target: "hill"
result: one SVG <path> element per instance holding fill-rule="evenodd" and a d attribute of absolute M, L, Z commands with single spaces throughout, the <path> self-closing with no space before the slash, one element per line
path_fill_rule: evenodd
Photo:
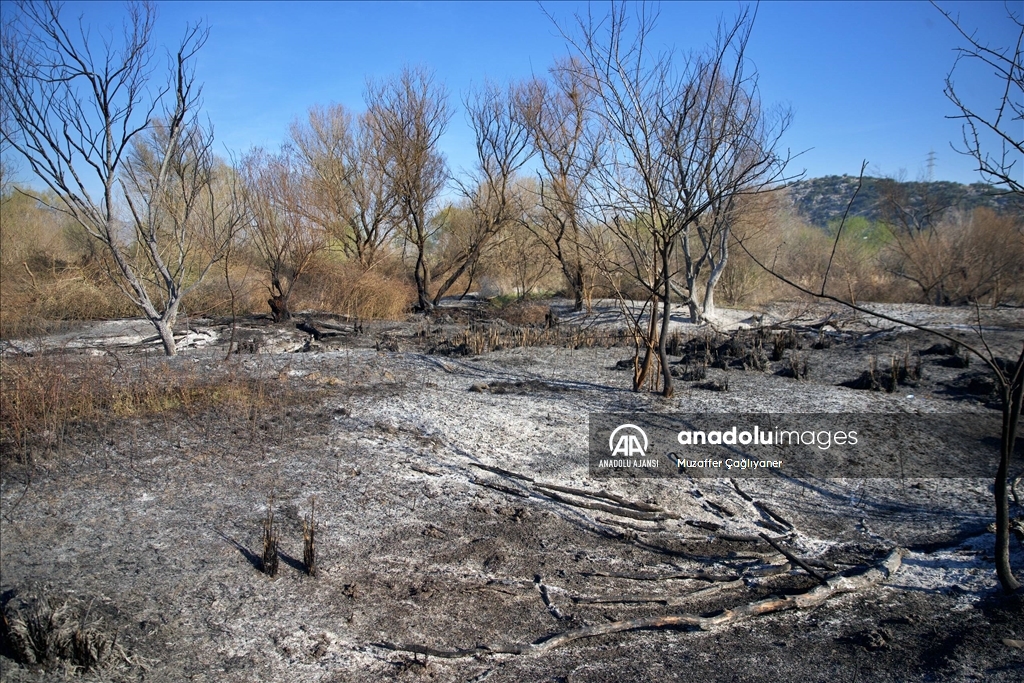
<path fill-rule="evenodd" d="M 887 183 L 895 183 L 902 194 L 908 198 L 911 206 L 922 206 L 927 202 L 934 202 L 941 206 L 969 211 L 979 207 L 988 207 L 1001 211 L 1009 209 L 1014 201 L 1011 196 L 999 194 L 999 190 L 993 186 L 982 183 L 967 185 L 949 181 L 917 182 L 899 182 L 883 178 L 865 177 L 863 186 L 851 209 L 851 216 L 861 216 L 873 221 L 881 218 L 880 199 Z M 834 219 L 841 218 L 857 185 L 857 177 L 844 175 L 808 179 L 793 183 L 789 188 L 790 197 L 798 213 L 811 224 L 824 228 Z"/>

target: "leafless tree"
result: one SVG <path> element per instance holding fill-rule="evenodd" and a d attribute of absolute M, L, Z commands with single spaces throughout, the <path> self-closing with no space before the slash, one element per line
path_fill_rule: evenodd
<path fill-rule="evenodd" d="M 380 140 L 365 116 L 353 117 L 342 105 L 334 104 L 327 107 L 316 106 L 310 109 L 306 122 L 292 124 L 291 136 L 304 167 L 304 174 L 311 184 L 310 203 L 305 207 L 308 217 L 323 227 L 326 232 L 338 240 L 347 256 L 358 261 L 363 268 L 370 268 L 378 261 L 383 249 L 392 237 L 398 196 L 386 182 Z"/>
<path fill-rule="evenodd" d="M 316 255 L 326 249 L 328 243 L 327 232 L 321 224 L 309 219 L 306 208 L 311 200 L 309 195 L 315 191 L 295 163 L 293 150 L 286 145 L 279 154 L 269 154 L 260 149 L 253 150 L 246 155 L 242 164 L 245 177 L 246 198 L 251 214 L 248 236 L 269 272 L 271 297 L 268 302 L 276 323 L 291 319 L 290 299 L 298 280 L 308 269 Z"/>
<path fill-rule="evenodd" d="M 430 272 L 427 260 L 427 247 L 434 230 L 429 221 L 431 208 L 448 180 L 447 164 L 438 147 L 438 140 L 446 129 L 452 115 L 446 88 L 436 81 L 433 73 L 423 68 L 416 69 L 407 67 L 396 77 L 380 82 L 368 84 L 366 96 L 368 109 L 366 120 L 379 147 L 383 176 L 397 200 L 397 214 L 405 241 L 415 249 L 414 277 L 417 289 L 417 305 L 420 310 L 427 311 L 433 307 L 429 296 Z"/>
<path fill-rule="evenodd" d="M 945 94 L 960 112 L 955 118 L 963 121 L 963 146 L 958 151 L 974 159 L 984 180 L 995 185 L 1014 197 L 1018 208 L 1024 207 L 1024 43 L 1024 20 L 1006 4 L 1007 20 L 1017 33 L 1013 46 L 1002 49 L 988 47 L 973 33 L 968 32 L 958 19 L 936 5 L 937 9 L 956 29 L 964 42 L 957 50 L 957 57 L 945 83 Z M 1008 471 L 1024 399 L 1024 344 L 1022 350 L 1016 362 L 999 363 L 986 348 L 987 357 L 979 353 L 992 370 L 998 383 L 1003 412 L 1001 458 L 994 485 L 997 530 L 996 553 L 997 574 L 1005 592 L 1021 591 L 1022 585 L 1013 575 L 1009 554 L 1009 508 L 1007 494 Z M 996 108 L 988 110 L 965 100 L 957 90 L 954 78 L 956 69 L 962 64 L 990 69 L 997 88 Z M 992 152 L 992 143 L 999 152 Z"/>
<path fill-rule="evenodd" d="M 684 277 L 692 320 L 699 320 L 714 313 L 714 290 L 728 261 L 729 234 L 735 220 L 736 202 L 740 196 L 759 194 L 782 181 L 789 157 L 779 152 L 779 141 L 792 119 L 788 111 L 766 109 L 759 100 L 757 74 L 749 70 L 745 54 L 754 19 L 747 9 L 731 26 L 720 27 L 715 44 L 704 52 L 690 58 L 680 98 L 661 112 L 669 140 L 665 148 L 670 159 L 672 199 L 671 210 L 682 224 L 680 235 Z"/>
<path fill-rule="evenodd" d="M 996 550 L 996 571 L 1001 584 L 1007 593 L 1021 590 L 1021 583 L 1014 577 L 1010 563 L 1009 546 L 1010 528 L 1007 479 L 1009 474 L 1009 465 L 1016 441 L 1016 435 L 1024 394 L 1024 343 L 1016 360 L 998 358 L 986 342 L 981 322 L 980 307 L 977 328 L 978 339 L 976 343 L 965 343 L 963 339 L 940 329 L 869 309 L 852 301 L 827 292 L 828 279 L 836 254 L 835 249 L 822 274 L 819 288 L 813 288 L 800 283 L 774 264 L 769 264 L 754 254 L 741 239 L 737 243 L 757 265 L 776 278 L 800 292 L 819 299 L 836 302 L 856 311 L 937 336 L 955 345 L 960 345 L 988 366 L 997 382 L 1002 410 L 1000 458 L 994 485 L 997 535 Z M 835 246 L 841 240 L 847 216 L 863 184 L 864 161 L 858 183 L 835 236 Z"/>
<path fill-rule="evenodd" d="M 211 133 L 197 121 L 201 89 L 195 80 L 194 59 L 209 35 L 200 25 L 189 26 L 176 52 L 170 58 L 168 82 L 154 85 L 153 29 L 155 10 L 152 4 L 131 3 L 120 42 L 109 36 L 97 41 L 82 22 L 75 32 L 64 19 L 60 3 L 24 1 L 11 10 L 4 23 L 0 59 L 0 97 L 4 102 L 3 140 L 24 158 L 35 175 L 59 198 L 51 207 L 70 216 L 104 247 L 112 265 L 109 272 L 120 289 L 155 326 L 168 356 L 177 353 L 172 329 L 183 297 L 200 282 L 227 243 L 227 236 L 240 219 L 239 207 L 216 207 L 210 185 L 214 163 Z M 196 239 L 197 230 L 206 232 L 206 239 Z M 197 247 L 206 250 L 197 263 Z"/>
<path fill-rule="evenodd" d="M 539 215 L 526 223 L 546 250 L 557 260 L 574 301 L 574 310 L 581 311 L 587 301 L 588 285 L 593 282 L 596 254 L 588 237 L 585 209 L 587 186 L 597 165 L 601 141 L 600 128 L 595 126 L 592 111 L 594 93 L 579 82 L 580 68 L 571 61 L 551 69 L 552 82 L 536 79 L 529 83 L 519 103 L 520 115 L 527 124 L 533 145 L 542 168 L 538 173 L 538 195 Z"/>
<path fill-rule="evenodd" d="M 944 93 L 960 112 L 951 118 L 963 121 L 961 146 L 953 145 L 953 149 L 974 159 L 983 180 L 1019 197 L 1024 196 L 1024 80 L 1024 21 L 1020 13 L 1013 13 L 1011 4 L 1006 5 L 1008 23 L 1017 31 L 1016 44 L 1003 49 L 993 48 L 984 44 L 976 33 L 969 33 L 956 18 L 933 2 L 934 7 L 953 25 L 964 41 L 964 45 L 956 49 L 957 55 L 953 67 L 946 78 Z M 1000 94 L 995 109 L 987 109 L 964 99 L 958 91 L 954 78 L 957 68 L 962 64 L 968 68 L 988 69 Z"/>
<path fill-rule="evenodd" d="M 578 15 L 576 36 L 563 32 L 576 51 L 577 79 L 591 90 L 609 142 L 595 173 L 602 188 L 601 213 L 629 254 L 624 264 L 648 293 L 646 327 L 634 326 L 643 342 L 644 358 L 635 366 L 634 390 L 643 387 L 655 356 L 659 362 L 664 396 L 674 393 L 666 349 L 679 247 L 691 316 L 696 322 L 713 310 L 713 289 L 727 261 L 731 213 L 736 196 L 761 192 L 781 181 L 789 158 L 778 151 L 779 139 L 791 120 L 786 111 L 765 111 L 759 101 L 756 72 L 750 72 L 745 52 L 755 16 L 745 9 L 733 23 L 721 27 L 713 45 L 678 62 L 671 53 L 651 54 L 648 48 L 658 15 L 645 4 L 637 6 L 632 28 L 627 3 L 613 3 L 610 14 L 600 21 Z"/>
<path fill-rule="evenodd" d="M 467 270 L 473 267 L 488 244 L 504 225 L 520 217 L 525 211 L 514 188 L 517 173 L 530 157 L 530 141 L 526 125 L 517 114 L 517 103 L 522 97 L 523 86 L 512 85 L 504 88 L 491 84 L 467 98 L 465 105 L 474 133 L 477 164 L 470 178 L 458 181 L 459 188 L 465 199 L 472 218 L 462 249 L 458 250 L 448 268 L 448 276 L 438 288 L 432 303 L 436 306 L 444 295 Z"/>

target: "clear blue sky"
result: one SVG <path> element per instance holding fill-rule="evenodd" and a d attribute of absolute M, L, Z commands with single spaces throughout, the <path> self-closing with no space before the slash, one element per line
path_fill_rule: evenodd
<path fill-rule="evenodd" d="M 219 148 L 239 154 L 254 145 L 276 147 L 286 137 L 288 125 L 311 105 L 338 102 L 360 111 L 366 79 L 393 75 L 406 63 L 432 66 L 457 103 L 469 88 L 487 78 L 500 81 L 544 73 L 555 56 L 567 53 L 563 38 L 535 2 L 392 2 L 386 3 L 158 2 L 157 39 L 170 49 L 179 41 L 187 21 L 203 20 L 212 31 L 198 62 L 199 77 L 205 84 L 205 111 L 215 127 Z M 791 167 L 812 177 L 833 174 L 856 174 L 865 158 L 873 175 L 905 173 L 908 179 L 924 178 L 929 151 L 935 151 L 934 178 L 970 183 L 979 179 L 970 160 L 950 150 L 950 141 L 959 141 L 960 125 L 944 117 L 956 113 L 941 91 L 960 41 L 953 27 L 927 2 L 763 2 L 759 7 L 748 56 L 759 71 L 763 102 L 790 105 L 795 118 L 783 144 L 801 155 Z M 719 17 L 733 18 L 743 4 L 736 2 L 662 2 L 656 41 L 681 52 L 701 47 L 710 39 Z M 1007 46 L 1016 36 L 1002 2 L 940 2 L 992 45 Z M 470 132 L 460 108 L 441 144 L 454 170 L 471 166 Z M 120 26 L 124 5 L 114 2 L 68 2 L 65 13 L 80 14 L 94 27 Z M 986 111 L 994 109 L 998 95 L 994 82 L 964 68 L 956 81 L 964 96 Z M 573 12 L 586 11 L 587 3 L 567 2 L 544 5 L 555 15 L 569 22 Z M 595 1 L 590 10 L 603 15 L 608 5 Z M 1022 2 L 1009 3 L 1019 13 Z"/>

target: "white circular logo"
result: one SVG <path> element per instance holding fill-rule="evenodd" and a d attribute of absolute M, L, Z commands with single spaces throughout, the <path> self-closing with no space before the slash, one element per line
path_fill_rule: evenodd
<path fill-rule="evenodd" d="M 635 424 L 623 424 L 612 431 L 609 440 L 609 449 L 612 456 L 620 456 L 628 458 L 643 458 L 649 446 L 648 438 L 644 430 Z M 642 446 L 639 440 L 642 436 Z M 622 434 L 616 438 L 621 431 Z"/>

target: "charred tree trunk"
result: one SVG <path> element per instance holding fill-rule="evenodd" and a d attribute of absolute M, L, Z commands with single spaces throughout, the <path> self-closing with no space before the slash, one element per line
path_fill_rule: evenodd
<path fill-rule="evenodd" d="M 275 323 L 285 322 L 290 320 L 292 316 L 288 306 L 288 297 L 281 295 L 276 295 L 267 300 L 271 309 L 273 318 Z"/>
<path fill-rule="evenodd" d="M 426 259 L 426 236 L 421 223 L 417 223 L 417 230 L 415 244 L 417 251 L 416 260 L 414 268 L 414 278 L 417 291 L 417 310 L 421 312 L 426 313 L 433 309 L 433 303 L 429 295 L 429 286 L 430 274 Z"/>
<path fill-rule="evenodd" d="M 289 306 L 289 301 L 295 277 L 294 275 L 287 278 L 288 284 L 287 288 L 282 286 L 279 276 L 275 274 L 272 278 L 270 291 L 271 297 L 267 302 L 271 309 L 274 322 L 278 323 L 290 321 L 292 317 Z"/>
<path fill-rule="evenodd" d="M 1010 561 L 1010 523 L 1007 484 L 1010 463 L 1016 443 L 1016 434 L 1024 396 L 1024 349 L 1012 370 L 1012 374 L 1008 382 L 1003 383 L 1001 390 L 1002 420 L 1000 459 L 994 486 L 996 510 L 996 543 L 995 554 L 997 575 L 1005 592 L 1012 593 L 1021 590 L 1021 584 L 1014 576 Z"/>

